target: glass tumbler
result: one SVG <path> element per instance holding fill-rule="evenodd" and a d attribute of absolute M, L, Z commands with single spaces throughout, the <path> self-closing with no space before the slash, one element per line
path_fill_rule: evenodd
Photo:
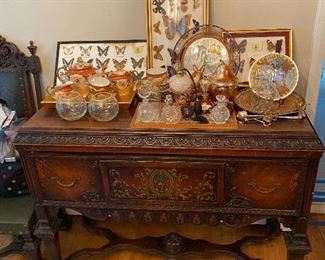
<path fill-rule="evenodd" d="M 110 121 L 114 119 L 117 115 L 119 111 L 119 105 L 117 100 L 115 97 L 115 93 L 101 92 L 92 96 L 88 105 L 88 111 L 92 118 L 100 122 Z"/>
<path fill-rule="evenodd" d="M 69 121 L 73 121 L 77 120 L 81 118 L 86 114 L 87 110 L 87 105 L 85 100 L 79 92 L 75 91 L 71 91 L 69 92 L 63 93 L 59 95 L 56 104 L 56 110 L 58 115 L 65 120 Z"/>

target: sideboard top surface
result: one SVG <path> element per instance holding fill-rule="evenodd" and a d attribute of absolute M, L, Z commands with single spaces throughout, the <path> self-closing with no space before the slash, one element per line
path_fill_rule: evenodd
<path fill-rule="evenodd" d="M 82 119 L 75 121 L 66 121 L 57 116 L 55 108 L 43 107 L 31 118 L 25 123 L 19 131 L 15 141 L 17 147 L 29 145 L 39 145 L 43 146 L 56 145 L 74 146 L 79 145 L 121 147 L 145 147 L 156 148 L 163 147 L 190 148 L 194 147 L 198 148 L 217 149 L 245 149 L 250 150 L 259 149 L 291 150 L 290 151 L 308 150 L 321 153 L 324 149 L 324 147 L 307 118 L 300 120 L 275 120 L 271 126 L 266 127 L 258 123 L 238 124 L 238 129 L 208 129 L 135 129 L 130 127 L 133 113 L 131 110 L 121 110 L 117 118 L 109 122 L 96 122 L 87 114 Z"/>

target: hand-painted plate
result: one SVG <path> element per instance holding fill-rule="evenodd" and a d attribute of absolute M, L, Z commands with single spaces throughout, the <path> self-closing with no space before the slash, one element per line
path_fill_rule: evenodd
<path fill-rule="evenodd" d="M 215 35 L 202 34 L 198 34 L 189 41 L 184 47 L 181 54 L 181 62 L 184 68 L 185 68 L 192 72 L 195 72 L 196 68 L 202 68 L 203 65 L 204 69 L 203 75 L 207 75 L 215 73 L 217 68 L 220 63 L 220 60 L 223 60 L 226 64 L 230 64 L 230 57 L 229 52 L 225 44 L 221 38 Z"/>
<path fill-rule="evenodd" d="M 261 57 L 255 61 L 250 69 L 249 74 L 249 84 L 253 92 L 257 95 L 263 98 L 268 99 L 275 101 L 285 98 L 291 94 L 297 85 L 299 77 L 298 69 L 296 65 L 292 59 L 285 55 L 276 53 L 272 53 Z"/>

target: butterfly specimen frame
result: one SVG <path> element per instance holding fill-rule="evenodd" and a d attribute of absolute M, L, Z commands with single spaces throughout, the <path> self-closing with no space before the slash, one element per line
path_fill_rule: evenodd
<path fill-rule="evenodd" d="M 146 11 L 147 31 L 148 53 L 148 67 L 160 67 L 164 65 L 171 65 L 171 55 L 175 45 L 178 40 L 185 32 L 194 27 L 204 24 L 208 24 L 209 20 L 209 0 L 146 0 Z"/>
<path fill-rule="evenodd" d="M 126 40 L 112 41 L 106 40 L 108 41 L 59 41 L 57 44 L 57 48 L 55 68 L 54 85 L 59 83 L 56 73 L 57 69 L 63 66 L 64 67 L 68 68 L 72 66 L 72 64 L 76 62 L 78 57 L 81 57 L 85 61 L 91 63 L 96 68 L 107 67 L 107 71 L 113 71 L 119 69 L 124 69 L 132 72 L 136 78 L 141 78 L 144 76 L 146 68 L 147 45 L 146 40 Z"/>
<path fill-rule="evenodd" d="M 258 29 L 254 30 L 237 30 L 228 32 L 232 37 L 231 42 L 231 46 L 234 52 L 239 52 L 241 58 L 236 65 L 238 68 L 237 78 L 238 77 L 240 86 L 248 86 L 248 79 L 249 69 L 256 59 L 270 53 L 275 53 L 273 52 L 284 54 L 292 58 L 293 47 L 292 44 L 292 29 Z"/>

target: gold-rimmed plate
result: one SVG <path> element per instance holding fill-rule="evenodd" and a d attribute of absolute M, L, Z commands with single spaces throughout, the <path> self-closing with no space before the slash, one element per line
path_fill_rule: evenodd
<path fill-rule="evenodd" d="M 265 55 L 255 61 L 250 69 L 249 74 L 249 83 L 250 87 L 255 94 L 262 98 L 275 101 L 286 98 L 293 92 L 297 85 L 299 78 L 299 72 L 297 67 L 293 60 L 289 57 L 285 55 L 276 53 L 272 53 Z"/>

